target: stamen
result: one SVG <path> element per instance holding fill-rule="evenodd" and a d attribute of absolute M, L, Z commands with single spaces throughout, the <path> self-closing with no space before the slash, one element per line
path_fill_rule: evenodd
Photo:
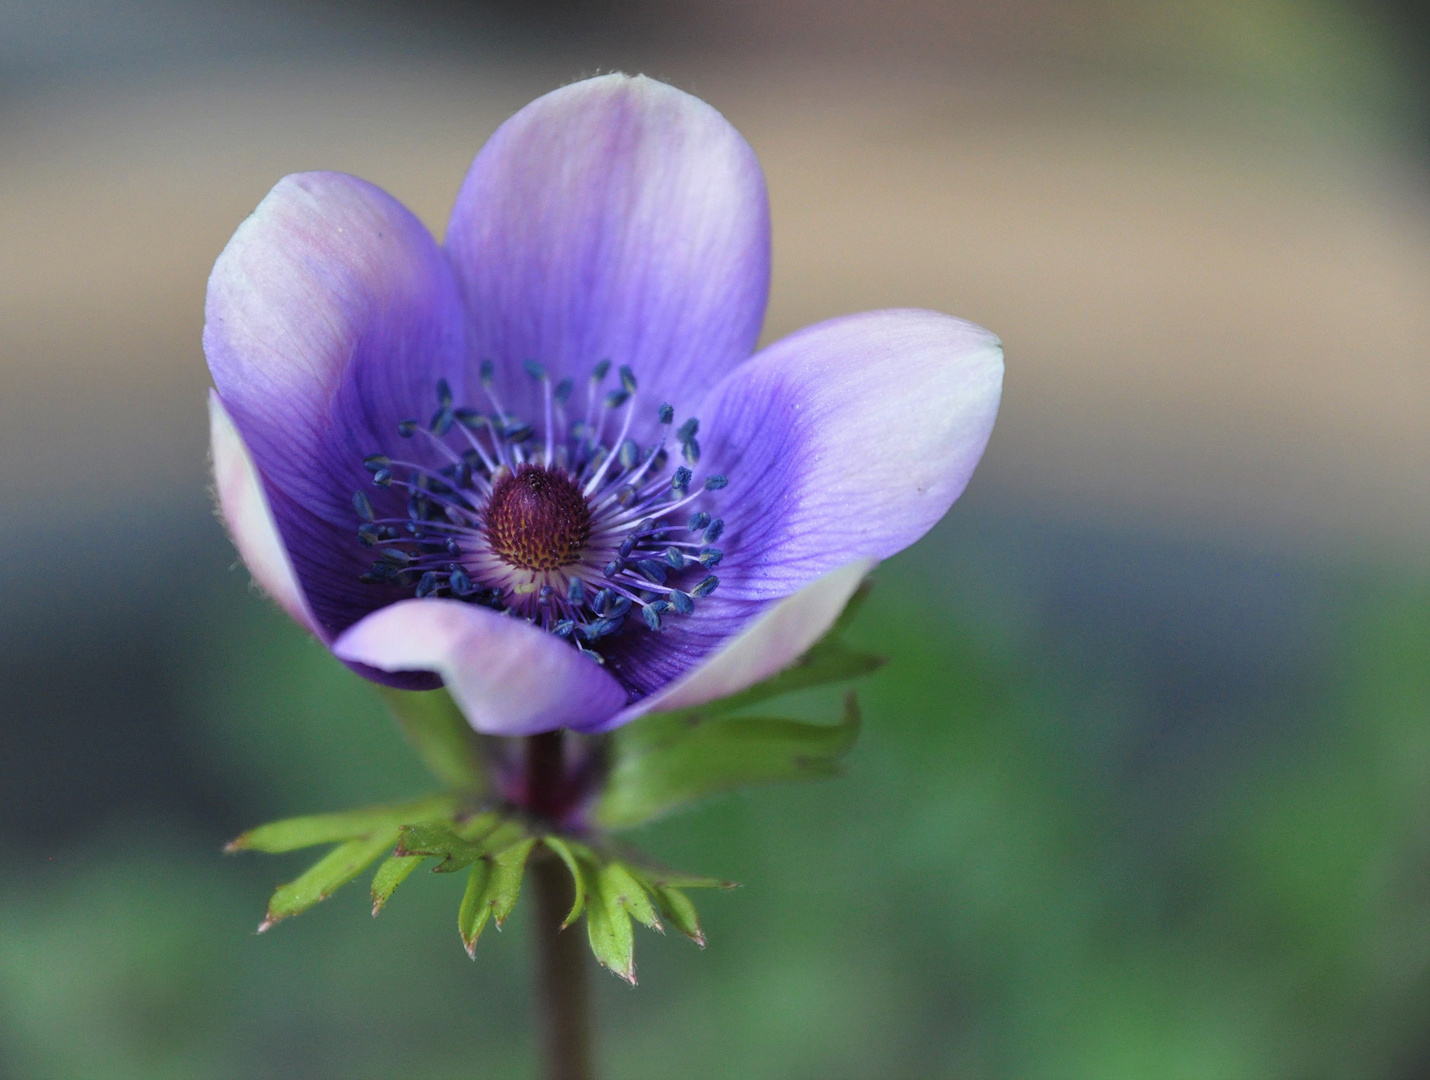
<path fill-rule="evenodd" d="M 660 439 L 645 446 L 631 436 L 638 403 L 638 380 L 629 365 L 618 367 L 619 386 L 602 394 L 601 385 L 613 366 L 608 359 L 596 364 L 588 381 L 586 420 L 568 424 L 566 409 L 575 385 L 570 377 L 554 382 L 544 365 L 527 359 L 522 370 L 542 387 L 541 427 L 506 411 L 494 390 L 495 365 L 485 360 L 478 368 L 482 390 L 494 410 L 488 415 L 456 402 L 445 378 L 436 383 L 437 408 L 427 425 L 408 419 L 398 424 L 398 435 L 411 440 L 419 431 L 439 464 L 372 454 L 362 460 L 375 488 L 353 495 L 358 543 L 377 555 L 360 580 L 411 590 L 416 597 L 444 596 L 488 606 L 542 626 L 601 663 L 601 651 L 626 630 L 628 613 L 639 607 L 642 618 L 634 624 L 659 632 L 667 616 L 690 616 L 719 581 L 708 573 L 697 581 L 691 574 L 715 567 L 724 555 L 711 545 L 720 535 L 724 524 L 704 507 L 685 508 L 728 486 L 722 473 L 696 480 L 698 419 L 689 418 L 673 431 L 675 408 L 664 401 L 656 410 Z M 672 469 L 665 442 L 674 434 L 685 462 Z M 617 434 L 605 437 L 611 412 L 624 408 Z"/>

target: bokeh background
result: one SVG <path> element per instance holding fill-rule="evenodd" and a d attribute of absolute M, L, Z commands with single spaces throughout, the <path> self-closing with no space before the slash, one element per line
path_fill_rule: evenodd
<path fill-rule="evenodd" d="M 980 473 L 944 525 L 885 567 L 852 636 L 894 658 L 862 691 L 867 731 L 840 780 L 729 796 L 646 830 L 638 840 L 672 863 L 742 881 L 743 890 L 702 898 L 711 947 L 643 936 L 636 991 L 595 972 L 604 1073 L 614 1079 L 944 1077 L 978 1080 L 1407 1080 L 1430 1076 L 1430 27 L 1421 0 L 766 0 L 451 2 L 248 0 L 0 0 L 0 866 L 0 1074 L 5 1080 L 511 1077 L 531 1074 L 524 916 L 465 958 L 454 928 L 458 881 L 415 878 L 374 923 L 360 884 L 272 934 L 254 935 L 267 892 L 302 860 L 220 856 L 221 842 L 256 821 L 424 791 L 429 782 L 368 690 L 252 593 L 212 512 L 206 485 L 202 301 L 207 270 L 234 228 L 281 174 L 311 168 L 346 169 L 386 186 L 440 232 L 466 163 L 498 123 L 532 96 L 587 73 L 641 69 L 708 98 L 745 132 L 767 168 L 775 222 L 775 275 L 766 338 L 837 313 L 890 305 L 944 308 L 994 328 L 1008 348 L 1005 407 Z"/>

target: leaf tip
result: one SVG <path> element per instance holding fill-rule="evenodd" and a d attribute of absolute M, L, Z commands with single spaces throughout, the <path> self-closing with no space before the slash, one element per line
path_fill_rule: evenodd
<path fill-rule="evenodd" d="M 263 920 L 257 928 L 256 933 L 261 934 L 266 932 L 274 926 L 280 920 L 270 915 Z"/>

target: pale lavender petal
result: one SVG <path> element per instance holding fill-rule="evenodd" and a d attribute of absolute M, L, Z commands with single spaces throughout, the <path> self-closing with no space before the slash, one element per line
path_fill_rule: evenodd
<path fill-rule="evenodd" d="M 656 695 L 690 677 L 762 618 L 770 606 L 822 580 L 838 581 L 841 569 L 877 562 L 912 544 L 940 519 L 966 486 L 990 436 L 1001 394 L 1002 354 L 998 339 L 976 325 L 923 310 L 865 313 L 820 324 L 770 346 L 722 382 L 702 407 L 703 455 L 696 478 L 724 473 L 730 485 L 711 496 L 707 508 L 725 519 L 718 592 L 697 602 L 693 615 L 669 618 L 659 635 L 628 630 L 608 653 L 610 668 L 641 695 Z M 768 639 L 786 634 L 774 622 L 762 637 L 778 667 L 795 658 L 814 637 L 796 636 L 785 647 Z M 718 680 L 722 693 L 744 681 L 734 665 Z"/>
<path fill-rule="evenodd" d="M 462 388 L 463 320 L 456 287 L 442 252 L 415 216 L 375 186 L 342 174 L 312 173 L 285 177 L 239 228 L 217 262 L 209 282 L 204 345 L 216 387 L 263 480 L 273 515 L 322 636 L 329 639 L 371 610 L 396 598 L 397 591 L 361 585 L 356 579 L 368 562 L 354 535 L 359 522 L 351 502 L 352 493 L 370 483 L 362 458 L 376 452 L 402 453 L 395 423 L 404 417 L 428 418 L 436 406 L 436 381 L 445 375 L 459 394 Z"/>
<path fill-rule="evenodd" d="M 706 437 L 701 472 L 727 474 L 730 486 L 720 493 L 719 506 L 725 521 L 720 593 L 730 599 L 773 600 L 794 594 L 813 580 L 859 559 L 882 560 L 920 539 L 942 517 L 966 487 L 991 435 L 1001 396 L 1003 365 L 1001 344 L 993 334 L 969 322 L 931 311 L 877 311 L 828 321 L 774 343 L 721 383 L 702 407 Z"/>
<path fill-rule="evenodd" d="M 742 604 L 748 617 L 743 628 L 704 661 L 662 689 L 622 710 L 603 724 L 587 730 L 602 731 L 617 727 L 647 712 L 692 707 L 735 694 L 784 670 L 807 652 L 827 632 L 876 562 L 863 558 L 823 576 L 785 600 L 770 605 Z"/>
<path fill-rule="evenodd" d="M 585 728 L 599 725 L 626 704 L 627 692 L 600 665 L 559 638 L 527 622 L 460 601 L 430 598 L 405 600 L 371 614 L 344 633 L 332 646 L 339 658 L 389 672 L 437 671 L 468 722 L 479 732 L 497 735 L 526 735 L 565 726 Z"/>
<path fill-rule="evenodd" d="M 259 477 L 247 448 L 217 394 L 210 392 L 211 449 L 215 488 L 221 514 L 233 543 L 260 588 L 291 617 L 306 629 L 321 637 L 278 532 Z"/>
<path fill-rule="evenodd" d="M 593 364 L 604 358 L 631 366 L 640 381 L 643 413 L 652 417 L 663 399 L 685 415 L 715 382 L 752 353 L 763 318 L 769 282 L 769 217 L 763 174 L 751 148 L 717 111 L 690 95 L 648 78 L 611 75 L 576 83 L 539 98 L 502 125 L 475 160 L 456 201 L 446 240 L 470 316 L 470 356 L 496 362 L 500 390 L 511 408 L 536 416 L 538 398 L 519 366 L 528 359 L 544 364 L 555 376 L 574 375 L 581 390 Z"/>

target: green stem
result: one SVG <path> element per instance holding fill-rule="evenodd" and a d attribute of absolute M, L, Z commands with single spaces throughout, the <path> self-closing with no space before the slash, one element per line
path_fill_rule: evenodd
<path fill-rule="evenodd" d="M 545 852 L 529 866 L 536 902 L 537 998 L 545 1080 L 593 1080 L 585 946 L 579 934 L 561 927 L 574 899 L 572 879 L 562 863 Z M 559 731 L 528 737 L 526 748 L 527 798 L 531 812 L 546 817 L 559 808 L 565 793 L 563 734 Z"/>

